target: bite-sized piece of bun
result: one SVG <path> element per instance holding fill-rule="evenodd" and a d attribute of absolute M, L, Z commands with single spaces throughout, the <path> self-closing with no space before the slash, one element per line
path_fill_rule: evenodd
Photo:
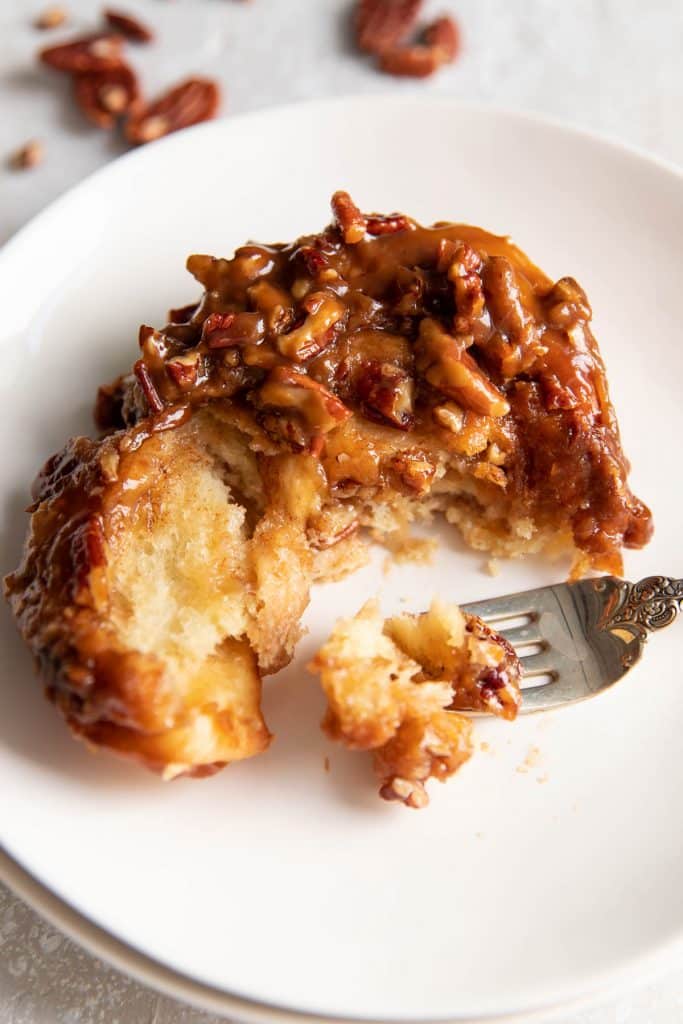
<path fill-rule="evenodd" d="M 353 619 L 340 620 L 309 666 L 319 677 L 329 703 L 322 728 L 332 738 L 355 750 L 374 750 L 374 766 L 381 783 L 380 794 L 386 800 L 398 800 L 415 809 L 425 806 L 429 799 L 424 785 L 430 777 L 445 781 L 471 756 L 471 722 L 453 708 L 485 710 L 513 719 L 519 705 L 520 664 L 510 646 L 474 616 L 465 616 L 457 607 L 435 601 L 428 612 L 415 616 L 406 614 L 383 621 L 377 601 L 369 601 Z"/>

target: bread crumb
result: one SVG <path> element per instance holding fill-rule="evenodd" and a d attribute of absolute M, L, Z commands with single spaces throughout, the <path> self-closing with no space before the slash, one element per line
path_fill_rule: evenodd
<path fill-rule="evenodd" d="M 489 575 L 493 577 L 497 577 L 500 573 L 500 565 L 498 559 L 492 558 L 487 561 L 486 566 L 486 570 Z"/>
<path fill-rule="evenodd" d="M 394 562 L 428 565 L 432 564 L 438 541 L 432 538 L 418 538 L 410 535 L 409 530 L 401 530 L 384 535 L 380 540 L 389 553 L 384 561 L 383 570 L 385 576 L 389 573 Z"/>
<path fill-rule="evenodd" d="M 482 752 L 486 752 L 490 750 L 490 746 L 488 742 L 486 741 L 481 741 L 479 745 L 480 749 Z"/>
<path fill-rule="evenodd" d="M 482 832 L 475 832 L 475 838 L 479 839 L 483 839 L 485 836 L 486 835 Z"/>
<path fill-rule="evenodd" d="M 330 772 L 330 761 L 329 756 L 325 756 L 324 761 L 324 768 L 325 772 Z"/>
<path fill-rule="evenodd" d="M 538 761 L 540 756 L 540 750 L 537 746 L 533 746 L 529 750 L 524 760 L 517 766 L 516 771 L 522 774 L 528 773 L 530 769 L 534 767 Z"/>
<path fill-rule="evenodd" d="M 549 781 L 549 777 L 547 773 L 543 773 L 543 774 L 536 777 L 536 781 L 540 784 L 544 784 L 548 782 Z"/>

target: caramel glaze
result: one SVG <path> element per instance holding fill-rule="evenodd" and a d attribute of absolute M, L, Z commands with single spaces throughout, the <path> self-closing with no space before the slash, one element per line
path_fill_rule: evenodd
<path fill-rule="evenodd" d="M 244 245 L 231 260 L 194 255 L 187 267 L 206 290 L 197 305 L 172 313 L 172 322 L 160 331 L 142 327 L 136 374 L 100 391 L 97 414 L 100 425 L 108 429 L 140 423 L 143 431 L 168 428 L 205 403 L 218 403 L 252 419 L 281 448 L 315 454 L 326 473 L 330 499 L 344 502 L 364 487 L 379 495 L 389 487 L 417 497 L 430 492 L 437 453 L 451 452 L 460 474 L 472 472 L 498 501 L 503 491 L 511 517 L 528 516 L 540 527 L 569 532 L 587 567 L 620 572 L 622 546 L 641 547 L 652 532 L 650 511 L 633 496 L 600 354 L 590 328 L 591 310 L 583 290 L 569 277 L 554 283 L 508 240 L 469 225 L 440 223 L 426 228 L 399 214 L 363 216 L 359 214 L 349 225 L 341 218 L 320 234 L 307 236 L 290 245 Z M 458 431 L 474 425 L 495 440 L 495 453 L 458 444 Z"/>

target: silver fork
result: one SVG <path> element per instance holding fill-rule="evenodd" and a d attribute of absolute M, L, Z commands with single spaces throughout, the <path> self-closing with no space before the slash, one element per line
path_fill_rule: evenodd
<path fill-rule="evenodd" d="M 649 577 L 634 584 L 611 575 L 527 591 L 461 606 L 464 611 L 479 616 L 514 646 L 521 660 L 524 679 L 535 681 L 523 690 L 522 712 L 536 712 L 579 701 L 599 693 L 622 678 L 640 658 L 649 633 L 673 623 L 683 603 L 683 580 L 660 576 Z"/>

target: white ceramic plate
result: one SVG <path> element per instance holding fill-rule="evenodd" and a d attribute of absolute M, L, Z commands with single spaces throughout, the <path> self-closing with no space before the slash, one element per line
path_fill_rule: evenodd
<path fill-rule="evenodd" d="M 512 1014 L 589 993 L 682 948 L 683 875 L 681 635 L 674 627 L 655 639 L 642 665 L 612 692 L 572 709 L 515 723 L 477 722 L 479 737 L 488 744 L 447 786 L 432 785 L 432 805 L 418 814 L 378 800 L 367 758 L 331 746 L 317 729 L 324 700 L 303 666 L 338 614 L 354 612 L 368 595 L 380 591 L 386 610 L 424 607 L 433 593 L 465 601 L 559 579 L 566 567 L 532 562 L 505 564 L 495 580 L 482 571 L 484 560 L 448 533 L 433 568 L 403 567 L 382 575 L 382 556 L 352 579 L 316 591 L 296 663 L 266 686 L 265 711 L 277 738 L 269 753 L 205 781 L 169 784 L 74 743 L 41 691 L 4 607 L 0 688 L 0 839 L 9 856 L 38 881 L 29 894 L 51 913 L 47 890 L 73 908 L 71 928 L 92 943 L 91 922 L 161 966 L 155 982 L 227 1011 L 267 1017 L 280 1008 L 319 1015 L 400 1020 Z M 198 289 L 182 267 L 190 251 L 227 254 L 244 239 L 283 240 L 326 223 L 331 191 L 347 187 L 365 209 L 405 210 L 425 221 L 456 218 L 510 234 L 553 276 L 574 274 L 589 291 L 637 492 L 654 507 L 657 536 L 646 551 L 627 556 L 631 578 L 654 572 L 683 575 L 680 541 L 683 346 L 680 338 L 683 181 L 676 172 L 604 141 L 519 115 L 463 108 L 450 101 L 365 98 L 282 109 L 200 127 L 119 160 L 51 207 L 9 244 L 0 258 L 2 436 L 0 443 L 3 569 L 14 567 L 23 533 L 28 486 L 39 465 L 71 432 L 88 431 L 95 386 L 131 363 L 139 322 L 162 323 L 167 307 L 192 300 Z M 131 952 L 128 967 L 139 972 L 141 959 Z"/>

